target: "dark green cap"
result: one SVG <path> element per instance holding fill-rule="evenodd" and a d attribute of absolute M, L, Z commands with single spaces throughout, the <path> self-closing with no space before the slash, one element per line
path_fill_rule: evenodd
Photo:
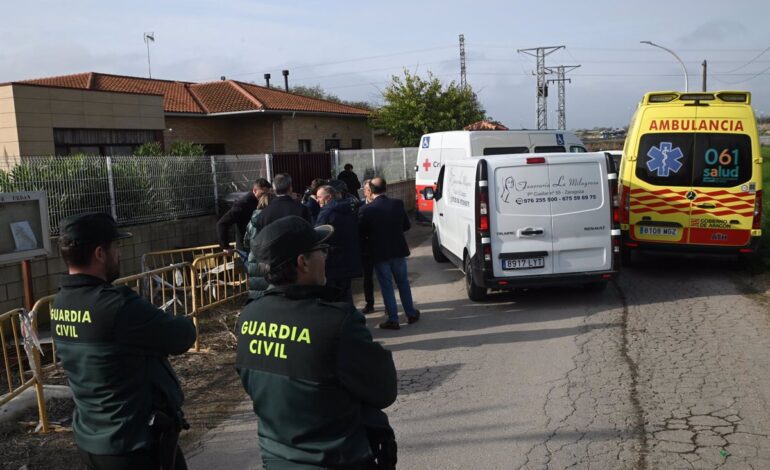
<path fill-rule="evenodd" d="M 324 243 L 333 234 L 334 228 L 330 225 L 324 225 L 313 228 L 311 224 L 299 216 L 288 216 L 279 219 L 263 228 L 254 240 L 252 250 L 256 256 L 258 261 L 267 265 L 271 268 L 275 268 L 295 258 L 301 254 L 330 246 Z"/>
<path fill-rule="evenodd" d="M 111 215 L 104 213 L 92 212 L 74 215 L 61 220 L 60 225 L 60 237 L 67 243 L 76 245 L 95 244 L 100 244 L 120 239 L 128 238 L 133 235 L 128 232 L 122 232 L 118 230 L 117 224 Z"/>

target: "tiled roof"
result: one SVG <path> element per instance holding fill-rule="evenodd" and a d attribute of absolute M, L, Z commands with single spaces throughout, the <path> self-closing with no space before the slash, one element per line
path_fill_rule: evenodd
<path fill-rule="evenodd" d="M 302 96 L 274 89 L 236 81 L 228 80 L 197 84 L 186 82 L 152 79 L 95 73 L 94 72 L 63 76 L 28 80 L 14 83 L 99 91 L 164 95 L 164 110 L 168 113 L 184 113 L 207 114 L 252 111 L 276 111 L 342 114 L 368 116 L 368 110 L 329 101 Z"/>

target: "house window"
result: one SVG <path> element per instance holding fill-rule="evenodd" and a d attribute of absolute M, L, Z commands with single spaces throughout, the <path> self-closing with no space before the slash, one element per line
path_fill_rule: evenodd
<path fill-rule="evenodd" d="M 298 151 L 301 152 L 312 152 L 311 148 L 312 148 L 310 139 L 299 139 L 298 142 Z"/>
<path fill-rule="evenodd" d="M 210 143 L 208 144 L 201 144 L 204 149 L 204 156 L 221 155 L 226 155 L 225 145 L 220 143 Z"/>
<path fill-rule="evenodd" d="M 352 139 L 351 144 L 351 149 L 361 149 L 362 147 L 362 139 Z"/>
<path fill-rule="evenodd" d="M 334 149 L 340 149 L 340 139 L 326 139 L 325 142 L 325 151 L 328 151 Z"/>

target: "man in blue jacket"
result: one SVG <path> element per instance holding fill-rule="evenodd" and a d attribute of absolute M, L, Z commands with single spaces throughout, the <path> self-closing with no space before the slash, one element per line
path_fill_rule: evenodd
<path fill-rule="evenodd" d="M 420 320 L 420 311 L 414 308 L 411 289 L 407 275 L 407 258 L 410 253 L 404 234 L 411 226 L 402 200 L 386 197 L 386 180 L 377 176 L 369 182 L 373 200 L 360 208 L 359 217 L 360 236 L 364 244 L 364 251 L 374 263 L 374 270 L 379 283 L 388 319 L 378 326 L 383 329 L 400 329 L 397 306 L 393 286 L 393 278 L 395 280 L 401 302 L 407 317 L 408 324 L 412 324 Z"/>
<path fill-rule="evenodd" d="M 341 300 L 353 303 L 351 280 L 361 276 L 362 271 L 358 225 L 358 201 L 349 196 L 343 198 L 341 194 L 330 185 L 320 186 L 317 192 L 317 199 L 321 207 L 317 220 L 316 225 L 331 225 L 334 229 L 334 233 L 328 242 L 330 246 L 330 251 L 326 261 L 326 269 L 327 285 L 339 289 L 341 293 Z"/>

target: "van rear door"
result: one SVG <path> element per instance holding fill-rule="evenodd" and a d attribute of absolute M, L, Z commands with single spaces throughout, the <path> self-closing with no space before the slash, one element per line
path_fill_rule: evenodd
<path fill-rule="evenodd" d="M 535 155 L 515 155 L 487 161 L 493 169 L 490 176 L 494 182 L 494 195 L 490 193 L 490 208 L 492 216 L 491 235 L 492 265 L 494 277 L 512 277 L 553 274 L 551 211 L 549 170 L 544 157 Z"/>
<path fill-rule="evenodd" d="M 547 156 L 549 176 L 551 183 L 551 201 L 553 254 L 554 274 L 599 271 L 608 271 L 612 269 L 612 197 L 609 191 L 609 187 L 606 158 L 605 154 L 588 153 Z"/>

